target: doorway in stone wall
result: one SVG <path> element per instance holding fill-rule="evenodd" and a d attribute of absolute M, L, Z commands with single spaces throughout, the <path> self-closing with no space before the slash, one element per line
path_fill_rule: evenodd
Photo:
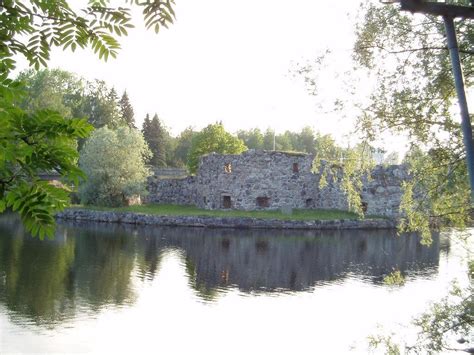
<path fill-rule="evenodd" d="M 231 196 L 227 195 L 223 195 L 222 198 L 222 208 L 225 209 L 230 209 L 232 205 Z"/>

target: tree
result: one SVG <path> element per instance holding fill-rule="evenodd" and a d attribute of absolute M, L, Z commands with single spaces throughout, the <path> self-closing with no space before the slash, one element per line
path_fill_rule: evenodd
<path fill-rule="evenodd" d="M 143 126 L 143 135 L 149 147 L 152 154 L 149 161 L 150 164 L 156 167 L 163 167 L 167 165 L 167 142 L 170 138 L 169 134 L 156 113 L 150 121 L 149 116 L 147 113 Z"/>
<path fill-rule="evenodd" d="M 199 158 L 203 155 L 213 152 L 223 154 L 239 154 L 246 150 L 244 143 L 241 139 L 235 137 L 226 131 L 222 123 L 217 123 L 211 124 L 194 136 L 188 158 L 188 168 L 191 173 L 195 173 L 198 170 Z"/>
<path fill-rule="evenodd" d="M 273 129 L 267 128 L 263 137 L 263 149 L 268 150 L 292 151 L 295 149 L 294 148 L 292 143 L 295 139 L 295 134 L 292 132 L 286 131 L 282 134 L 277 135 Z"/>
<path fill-rule="evenodd" d="M 167 129 L 165 129 L 166 136 L 165 137 L 165 142 L 166 162 L 166 166 L 171 167 L 178 167 L 175 156 L 175 152 L 177 147 L 178 141 L 176 137 L 171 136 L 171 135 Z"/>
<path fill-rule="evenodd" d="M 266 150 L 274 150 L 275 148 L 275 144 L 274 144 L 276 139 L 275 134 L 276 134 L 275 131 L 269 128 L 266 129 L 263 140 L 263 148 Z"/>
<path fill-rule="evenodd" d="M 78 117 L 84 96 L 85 85 L 85 81 L 72 73 L 58 69 L 45 69 L 37 71 L 30 69 L 20 73 L 16 79 L 24 83 L 26 94 L 19 103 L 20 107 L 29 112 L 35 112 L 36 110 L 47 109 L 53 110 L 59 113 L 66 118 Z"/>
<path fill-rule="evenodd" d="M 120 109 L 121 113 L 121 117 L 122 121 L 126 123 L 130 128 L 136 128 L 135 124 L 134 113 L 133 108 L 130 102 L 128 95 L 126 91 L 125 90 L 119 102 Z"/>
<path fill-rule="evenodd" d="M 120 206 L 125 204 L 127 200 L 138 195 L 143 195 L 147 192 L 145 186 L 149 172 L 144 163 L 151 153 L 141 133 L 126 126 L 122 126 L 115 130 L 104 127 L 94 131 L 83 147 L 79 161 L 80 166 L 87 176 L 87 180 L 79 186 L 79 195 L 82 203 L 103 206 Z"/>
<path fill-rule="evenodd" d="M 316 145 L 315 147 L 316 141 L 316 135 L 314 131 L 311 127 L 306 126 L 297 134 L 297 138 L 292 144 L 296 151 L 305 152 L 311 154 L 316 154 Z"/>
<path fill-rule="evenodd" d="M 96 80 L 91 83 L 88 83 L 86 92 L 81 109 L 81 115 L 87 117 L 89 122 L 96 128 L 100 128 L 106 126 L 109 128 L 113 129 L 126 124 L 122 119 L 120 109 L 116 92 L 113 88 L 109 89 L 105 81 L 100 80 Z"/>
<path fill-rule="evenodd" d="M 20 107 L 30 112 L 40 109 L 48 108 L 57 111 L 66 118 L 79 117 L 87 117 L 88 121 L 98 128 L 105 126 L 116 128 L 122 125 L 134 125 L 133 111 L 126 92 L 119 101 L 114 88 L 110 88 L 105 81 L 100 80 L 88 81 L 69 72 L 58 69 L 50 70 L 46 69 L 35 71 L 30 69 L 19 74 L 18 80 L 23 82 L 28 93 L 20 103 Z"/>
<path fill-rule="evenodd" d="M 305 127 L 299 132 L 293 132 L 288 130 L 281 134 L 275 136 L 275 150 L 306 152 L 310 154 L 315 154 L 315 133 L 311 127 Z M 273 138 L 274 132 L 268 128 L 264 135 L 257 129 L 247 131 L 239 131 L 238 134 L 239 138 L 243 139 L 248 148 L 259 149 L 273 150 Z"/>
<path fill-rule="evenodd" d="M 368 101 L 359 105 L 361 109 L 358 126 L 368 139 L 372 140 L 386 131 L 407 136 L 412 148 L 404 160 L 410 170 L 413 179 L 405 184 L 401 207 L 405 215 L 400 224 L 400 231 L 421 231 L 424 243 L 431 243 L 431 227 L 454 227 L 462 229 L 472 222 L 472 212 L 465 159 L 465 151 L 461 135 L 460 122 L 456 109 L 456 97 L 444 27 L 442 19 L 431 16 L 416 17 L 410 14 L 400 12 L 398 5 L 383 5 L 367 1 L 362 9 L 362 17 L 357 27 L 354 54 L 356 65 L 364 71 L 370 71 L 375 78 L 373 92 Z M 420 327 L 417 344 L 408 348 L 415 353 L 431 353 L 458 350 L 472 353 L 469 343 L 472 339 L 473 320 L 472 313 L 473 307 L 472 278 L 471 283 L 464 289 L 454 286 L 448 297 L 435 304 L 414 323 Z M 459 20 L 455 23 L 467 91 L 474 85 L 473 37 L 474 25 L 472 21 Z M 391 349 L 398 351 L 397 346 L 386 339 L 377 339 L 376 344 L 381 340 Z M 471 5 L 469 1 L 448 1 L 456 4 Z M 470 260 L 469 276 L 472 276 L 473 268 Z M 463 240 L 455 233 L 454 237 L 459 241 Z M 451 346 L 457 341 L 456 347 Z"/>
<path fill-rule="evenodd" d="M 264 137 L 260 130 L 261 129 L 255 128 L 254 129 L 248 130 L 247 131 L 243 130 L 239 130 L 237 133 L 237 137 L 242 140 L 248 149 L 263 149 L 264 145 Z"/>
<path fill-rule="evenodd" d="M 282 134 L 276 136 L 275 139 L 275 149 L 281 151 L 293 151 L 295 150 L 292 144 L 293 138 L 292 136 L 292 132 L 291 132 L 287 130 Z"/>
<path fill-rule="evenodd" d="M 64 208 L 69 202 L 68 191 L 40 179 L 39 174 L 45 171 L 55 171 L 67 182 L 77 183 L 83 175 L 76 165 L 78 156 L 75 143 L 77 139 L 86 137 L 92 129 L 84 120 L 66 120 L 56 112 L 48 110 L 39 110 L 31 114 L 22 110 L 15 105 L 15 100 L 25 94 L 18 84 L 7 79 L 4 75 L 0 75 L 0 107 L 2 111 L 0 115 L 0 213 L 8 207 L 21 214 L 23 223 L 29 232 L 42 238 L 46 235 L 51 236 L 54 231 L 54 213 Z"/>
<path fill-rule="evenodd" d="M 77 10 L 72 9 L 66 0 L 58 1 L 26 0 L 21 2 L 8 0 L 0 2 L 0 201 L 0 213 L 8 206 L 20 213 L 24 224 L 33 235 L 53 235 L 55 226 L 53 213 L 65 207 L 69 201 L 65 190 L 51 186 L 38 178 L 38 172 L 46 170 L 56 170 L 63 176 L 76 181 L 81 174 L 76 165 L 78 152 L 72 148 L 76 139 L 86 137 L 92 128 L 82 120 L 66 120 L 54 111 L 45 110 L 28 113 L 18 107 L 18 98 L 25 94 L 20 83 L 8 78 L 15 67 L 14 55 L 24 56 L 37 70 L 41 65 L 46 66 L 52 47 L 69 48 L 73 51 L 78 47 L 84 48 L 89 47 L 101 58 L 115 57 L 120 46 L 116 37 L 126 35 L 131 26 L 130 8 L 111 6 L 107 0 L 90 0 L 85 8 Z M 173 0 L 153 0 L 135 1 L 129 2 L 142 8 L 146 27 L 157 30 L 172 23 L 174 17 Z"/>
<path fill-rule="evenodd" d="M 28 93 L 20 103 L 20 107 L 30 112 L 40 109 L 49 108 L 58 112 L 66 118 L 79 117 L 86 117 L 91 124 L 97 128 L 105 126 L 116 128 L 122 125 L 133 123 L 133 109 L 128 101 L 128 97 L 125 92 L 121 100 L 118 100 L 117 94 L 114 88 L 110 88 L 105 81 L 100 80 L 88 81 L 69 72 L 58 69 L 50 70 L 46 69 L 35 71 L 30 69 L 21 73 L 17 79 L 23 82 Z"/>
<path fill-rule="evenodd" d="M 343 149 L 337 145 L 334 139 L 331 135 L 327 134 L 326 135 L 322 135 L 318 133 L 316 136 L 314 144 L 315 154 L 315 161 L 323 160 L 334 163 L 342 163 L 342 160 L 345 154 Z"/>
<path fill-rule="evenodd" d="M 193 140 L 197 133 L 192 127 L 188 127 L 184 130 L 183 130 L 177 138 L 176 146 L 174 152 L 174 157 L 175 165 L 179 167 L 184 167 L 186 165 L 191 148 Z"/>
<path fill-rule="evenodd" d="M 338 99 L 338 107 L 358 115 L 357 130 L 369 144 L 388 132 L 407 137 L 409 144 L 420 148 L 423 154 L 409 160 L 409 169 L 413 178 L 412 183 L 405 185 L 406 199 L 403 205 L 405 218 L 400 226 L 402 231 L 422 231 L 426 243 L 430 241 L 429 221 L 436 220 L 436 226 L 466 226 L 470 220 L 470 198 L 464 149 L 458 115 L 453 108 L 456 104 L 456 96 L 442 19 L 431 16 L 416 16 L 401 12 L 397 4 L 388 5 L 365 0 L 356 29 L 356 40 L 353 53 L 355 70 L 350 72 L 351 77 L 345 76 L 345 82 L 349 82 L 346 102 Z M 474 25 L 472 21 L 457 21 L 456 25 L 462 62 L 465 74 L 465 83 L 468 90 L 474 84 L 474 63 L 472 55 Z M 357 101 L 353 91 L 363 76 L 372 90 L 369 96 Z M 318 83 L 315 77 L 320 70 L 320 60 L 316 64 L 307 66 L 302 72 L 307 78 L 306 83 Z M 468 1 L 454 1 L 450 3 L 468 4 Z M 315 93 L 314 84 L 309 90 Z"/>
<path fill-rule="evenodd" d="M 439 225 L 464 226 L 470 221 L 470 199 L 464 148 L 458 115 L 452 113 L 456 100 L 449 55 L 444 34 L 444 27 L 441 19 L 430 16 L 417 17 L 400 12 L 398 6 L 379 6 L 375 4 L 366 4 L 365 15 L 357 30 L 357 40 L 354 52 L 357 65 L 375 72 L 378 79 L 375 89 L 377 94 L 372 96 L 359 122 L 368 136 L 374 136 L 385 130 L 406 134 L 414 146 L 418 145 L 426 154 L 409 160 L 411 171 L 414 177 L 413 183 L 406 186 L 405 220 L 402 226 L 404 230 L 422 230 L 427 237 L 430 219 L 437 218 Z M 474 30 L 473 21 L 460 21 L 456 23 L 465 76 L 466 88 L 472 87 L 474 78 L 474 65 L 471 48 L 474 43 L 471 35 Z M 423 198 L 413 199 L 417 192 L 422 194 Z M 390 59 L 390 65 L 382 64 Z"/>
<path fill-rule="evenodd" d="M 37 70 L 41 65 L 46 66 L 52 46 L 75 51 L 77 47 L 83 48 L 90 47 L 101 58 L 107 59 L 116 56 L 120 47 L 117 37 L 127 35 L 129 29 L 133 27 L 130 8 L 110 5 L 108 0 L 90 0 L 85 8 L 73 9 L 66 0 L 60 1 L 27 0 L 22 2 L 14 1 L 2 1 L 0 5 L 2 24 L 0 31 L 0 51 L 3 57 L 9 57 L 16 54 L 23 55 Z M 157 33 L 161 27 L 166 27 L 174 21 L 173 0 L 134 0 L 127 2 L 142 8 L 146 29 L 153 28 Z"/>

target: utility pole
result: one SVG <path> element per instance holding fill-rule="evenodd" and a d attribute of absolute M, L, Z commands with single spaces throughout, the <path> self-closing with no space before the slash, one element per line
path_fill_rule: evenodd
<path fill-rule="evenodd" d="M 471 124 L 465 91 L 462 69 L 459 55 L 459 51 L 454 24 L 454 18 L 474 19 L 474 0 L 471 0 L 471 6 L 464 6 L 418 0 L 400 0 L 401 10 L 416 13 L 428 14 L 442 17 L 444 22 L 455 84 L 462 121 L 461 125 L 463 133 L 463 138 L 466 151 L 466 158 L 469 178 L 471 191 L 471 203 L 474 203 L 474 147 Z"/>

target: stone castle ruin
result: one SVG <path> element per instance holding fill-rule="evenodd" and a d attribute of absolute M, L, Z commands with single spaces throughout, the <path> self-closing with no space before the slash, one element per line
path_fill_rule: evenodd
<path fill-rule="evenodd" d="M 320 182 L 324 165 L 317 172 L 313 171 L 313 155 L 301 153 L 255 150 L 249 150 L 239 155 L 224 155 L 212 153 L 201 158 L 197 175 L 173 178 L 154 175 L 150 178 L 148 184 L 149 195 L 147 198 L 148 202 L 191 205 L 206 209 L 272 210 L 279 209 L 335 209 L 348 210 L 347 198 L 340 185 L 340 178 L 328 178 L 326 187 L 320 188 Z M 370 179 L 365 179 L 361 195 L 363 207 L 367 214 L 394 217 L 399 216 L 399 207 L 402 194 L 401 183 L 409 177 L 404 166 L 395 165 L 387 167 L 377 166 L 372 172 Z"/>

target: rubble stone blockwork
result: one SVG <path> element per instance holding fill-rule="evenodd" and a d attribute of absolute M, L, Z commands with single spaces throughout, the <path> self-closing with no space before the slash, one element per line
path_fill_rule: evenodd
<path fill-rule="evenodd" d="M 385 167 L 379 165 L 371 172 L 371 179 L 364 181 L 363 191 L 361 195 L 363 203 L 367 203 L 367 213 L 374 215 L 399 217 L 400 213 L 399 208 L 403 192 L 402 187 L 402 183 L 410 179 L 406 166 L 402 165 L 393 165 Z"/>
<path fill-rule="evenodd" d="M 160 178 L 155 175 L 149 178 L 147 189 L 149 194 L 146 198 L 147 202 L 158 203 L 165 203 L 183 205 L 195 205 L 197 200 L 196 177 L 190 176 L 183 178 Z"/>
<path fill-rule="evenodd" d="M 245 210 L 301 208 L 348 209 L 347 199 L 341 188 L 339 176 L 334 179 L 327 179 L 328 185 L 320 189 L 320 181 L 324 164 L 318 172 L 313 172 L 313 156 L 308 154 L 255 150 L 250 150 L 238 155 L 222 155 L 213 153 L 202 157 L 196 176 L 183 178 L 160 178 L 155 175 L 149 179 L 148 187 L 149 193 L 148 202 L 195 205 L 207 209 L 238 209 Z M 371 178 L 365 179 L 361 195 L 367 214 L 398 217 L 401 194 L 401 182 L 409 178 L 404 166 L 394 166 L 386 167 L 378 166 L 373 170 Z"/>
<path fill-rule="evenodd" d="M 197 176 L 197 184 L 200 198 L 197 202 L 197 206 L 209 209 L 220 209 L 231 208 L 247 210 L 264 209 L 277 209 L 287 205 L 295 208 L 307 208 L 307 200 L 312 200 L 316 191 L 315 176 L 311 172 L 313 157 L 305 154 L 294 154 L 270 151 L 260 151 L 252 150 L 239 155 L 228 155 L 210 154 L 202 158 Z"/>

